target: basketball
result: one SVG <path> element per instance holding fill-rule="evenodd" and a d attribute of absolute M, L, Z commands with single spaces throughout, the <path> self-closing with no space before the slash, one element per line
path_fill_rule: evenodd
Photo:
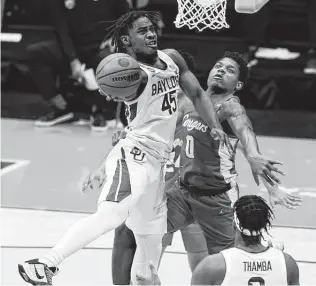
<path fill-rule="evenodd" d="M 124 98 L 132 95 L 137 92 L 137 90 L 141 82 L 141 73 L 142 71 L 138 63 L 135 59 L 128 55 L 123 53 L 116 53 L 108 56 L 101 61 L 98 66 L 96 72 L 96 79 L 101 93 L 113 97 Z"/>

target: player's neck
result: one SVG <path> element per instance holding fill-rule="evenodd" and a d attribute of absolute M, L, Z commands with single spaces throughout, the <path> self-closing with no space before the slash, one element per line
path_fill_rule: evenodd
<path fill-rule="evenodd" d="M 210 87 L 209 86 L 206 92 L 208 96 L 209 95 L 211 99 L 214 102 L 212 103 L 216 103 L 218 102 L 227 100 L 227 99 L 233 95 L 230 91 L 225 92 L 221 93 L 214 93 L 213 89 Z"/>
<path fill-rule="evenodd" d="M 155 66 L 159 63 L 159 59 L 158 56 L 154 56 L 150 55 L 151 56 L 143 55 L 137 55 L 136 59 L 140 62 L 151 66 Z"/>
<path fill-rule="evenodd" d="M 259 238 L 258 240 L 254 240 L 249 237 L 249 241 L 242 238 L 241 236 L 237 235 L 235 239 L 235 247 L 243 250 L 247 252 L 254 253 L 259 253 L 264 251 L 267 250 L 267 247 L 263 246 L 261 243 L 261 239 Z"/>

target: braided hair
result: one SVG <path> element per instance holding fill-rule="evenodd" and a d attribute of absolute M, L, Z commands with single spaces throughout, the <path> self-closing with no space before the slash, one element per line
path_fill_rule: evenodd
<path fill-rule="evenodd" d="M 108 28 L 109 32 L 106 37 L 107 39 L 112 37 L 112 45 L 116 48 L 116 52 L 121 52 L 125 53 L 126 51 L 125 45 L 121 42 L 121 36 L 128 34 L 128 30 L 132 27 L 134 22 L 141 17 L 145 17 L 149 19 L 152 23 L 157 32 L 159 28 L 158 23 L 161 18 L 160 12 L 149 11 L 137 10 L 133 10 L 128 12 L 115 21 L 114 21 L 112 25 Z"/>
<path fill-rule="evenodd" d="M 274 214 L 272 210 L 265 200 L 262 197 L 254 195 L 241 196 L 235 203 L 234 206 L 235 215 L 237 218 L 238 222 L 236 222 L 237 228 L 239 228 L 244 239 L 250 241 L 254 242 L 258 242 L 260 237 L 263 238 L 262 233 L 264 229 L 268 234 L 268 228 L 271 227 L 271 221 L 274 217 Z M 244 230 L 248 231 L 251 233 L 247 235 L 243 234 Z"/>

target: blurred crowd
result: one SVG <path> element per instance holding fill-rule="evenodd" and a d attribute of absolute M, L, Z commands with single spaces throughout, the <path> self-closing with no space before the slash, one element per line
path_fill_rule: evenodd
<path fill-rule="evenodd" d="M 51 22 L 57 34 L 57 41 L 46 41 L 35 43 L 27 47 L 27 51 L 30 61 L 30 75 L 42 97 L 51 105 L 51 111 L 34 122 L 38 126 L 51 126 L 72 120 L 79 114 L 76 119 L 78 122 L 91 121 L 91 129 L 98 131 L 105 131 L 109 125 L 122 125 L 117 114 L 117 104 L 107 101 L 98 92 L 94 77 L 94 72 L 100 60 L 113 52 L 110 39 L 104 42 L 105 32 L 113 20 L 119 17 L 131 8 L 125 0 L 92 1 L 88 0 L 46 0 L 51 18 Z"/>
<path fill-rule="evenodd" d="M 105 131 L 110 127 L 117 127 L 122 128 L 126 123 L 124 119 L 124 106 L 108 101 L 98 93 L 94 72 L 101 59 L 114 52 L 114 48 L 111 44 L 111 39 L 105 39 L 107 28 L 119 17 L 131 9 L 151 8 L 150 0 L 45 0 L 45 6 L 49 13 L 49 21 L 55 29 L 57 35 L 56 40 L 39 41 L 27 46 L 26 51 L 27 52 L 29 73 L 31 78 L 42 97 L 50 106 L 50 111 L 36 120 L 35 125 L 45 127 L 51 127 L 64 122 L 73 121 L 79 124 L 89 124 L 92 130 L 99 131 Z M 242 15 L 241 28 L 244 40 L 248 45 L 245 55 L 250 67 L 257 64 L 256 56 L 261 53 L 262 57 L 280 57 L 277 50 L 262 50 L 262 46 L 266 45 L 266 29 L 271 20 L 269 4 L 260 11 L 252 15 Z M 305 8 L 309 29 L 309 48 L 304 73 L 309 74 L 316 74 L 316 0 L 307 0 Z M 289 57 L 294 56 L 284 47 L 281 52 L 282 56 Z M 160 24 L 160 34 L 165 25 L 162 18 Z M 2 0 L 2 12 L 4 4 Z M 229 23 L 233 26 L 237 23 Z"/>
<path fill-rule="evenodd" d="M 299 53 L 291 51 L 285 47 L 281 47 L 276 49 L 265 49 L 260 47 L 270 46 L 269 40 L 267 36 L 267 30 L 270 24 L 273 20 L 272 5 L 266 5 L 261 10 L 254 14 L 250 15 L 243 15 L 241 21 L 241 29 L 243 33 L 244 40 L 248 43 L 248 48 L 247 59 L 250 63 L 251 66 L 256 64 L 255 57 L 257 55 L 264 58 L 287 60 L 298 58 Z M 301 0 L 301 9 L 307 21 L 308 45 L 308 53 L 304 71 L 305 74 L 316 74 L 316 0 Z M 286 34 L 296 33 L 299 31 L 292 31 L 288 28 L 283 32 Z M 288 13 L 286 9 L 281 10 L 282 14 Z M 299 32 L 303 33 L 306 31 L 301 31 Z M 276 4 L 277 0 L 273 3 Z M 293 22 L 295 22 L 293 18 Z"/>

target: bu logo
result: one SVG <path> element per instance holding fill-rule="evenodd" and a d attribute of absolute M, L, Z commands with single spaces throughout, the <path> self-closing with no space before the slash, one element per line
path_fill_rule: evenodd
<path fill-rule="evenodd" d="M 133 156 L 133 157 L 135 161 L 137 161 L 142 162 L 144 159 L 146 154 L 142 152 L 139 148 L 135 147 L 134 147 L 130 153 L 135 156 Z"/>

